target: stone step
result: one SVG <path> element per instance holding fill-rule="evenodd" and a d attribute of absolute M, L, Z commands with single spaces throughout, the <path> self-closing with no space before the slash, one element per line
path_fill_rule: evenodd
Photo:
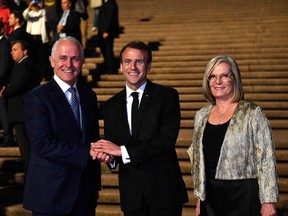
<path fill-rule="evenodd" d="M 105 203 L 119 203 L 120 201 L 119 193 L 118 189 L 114 189 L 106 188 L 100 192 L 100 196 L 99 203 L 103 204 L 105 199 Z M 283 193 L 279 195 L 279 202 L 275 205 L 279 208 L 283 208 L 287 210 L 288 198 L 288 194 Z M 184 206 L 195 207 L 196 203 L 196 199 L 195 199 L 192 191 L 188 191 L 189 201 L 189 202 L 184 204 Z"/>
<path fill-rule="evenodd" d="M 120 206 L 119 204 L 115 204 L 111 203 L 113 204 L 98 204 L 97 208 L 96 209 L 96 215 L 99 216 L 123 216 L 123 214 L 121 211 Z M 2 209 L 5 208 L 5 216 L 32 216 L 32 213 L 29 211 L 25 210 L 22 206 L 22 204 L 14 204 L 16 205 L 11 205 L 7 207 L 3 207 Z M 194 216 L 195 214 L 195 208 L 191 207 L 184 207 L 183 209 L 182 216 Z M 1 211 L 1 207 L 0 205 L 0 209 Z"/>
<path fill-rule="evenodd" d="M 288 101 L 288 94 L 286 93 L 247 93 L 244 98 L 246 99 L 244 100 L 263 101 Z M 206 101 L 202 94 L 184 94 L 186 95 L 181 95 L 179 96 L 180 102 L 197 102 Z M 104 102 L 113 96 L 114 95 L 98 95 L 97 97 L 99 102 Z"/>
<path fill-rule="evenodd" d="M 277 119 L 270 119 L 269 122 L 270 120 L 270 124 L 272 128 L 273 129 L 288 129 L 288 119 L 279 119 L 281 120 Z M 188 120 L 182 119 L 180 124 L 181 128 L 193 128 L 194 126 L 194 120 L 190 120 L 190 119 Z"/>
<path fill-rule="evenodd" d="M 256 85 L 254 86 L 244 86 L 244 92 L 247 93 L 255 92 L 272 93 L 288 93 L 288 86 L 286 85 L 269 86 L 263 85 Z M 121 91 L 124 87 L 124 82 L 122 87 L 108 88 L 104 87 L 100 88 L 101 87 L 93 88 L 93 89 L 97 94 L 98 96 L 103 95 L 113 95 Z M 179 94 L 202 94 L 202 89 L 198 87 L 175 87 Z"/>
<path fill-rule="evenodd" d="M 193 129 L 187 129 L 181 128 L 179 132 L 178 138 L 176 144 L 177 147 L 185 148 L 189 147 L 192 141 L 193 131 Z M 284 129 L 285 130 L 272 130 L 273 135 L 275 143 L 277 149 L 288 149 L 288 138 L 287 133 L 288 135 L 288 130 Z M 17 147 L 0 147 L 0 157 L 3 158 L 11 158 L 16 160 L 19 159 L 20 155 L 19 148 Z M 9 165 L 14 164 L 14 161 L 13 163 L 9 163 Z M 22 161 L 18 161 L 19 164 Z M 3 164 L 3 160 L 2 162 L 0 164 Z"/>
<path fill-rule="evenodd" d="M 118 174 L 116 173 L 103 173 L 101 177 L 102 181 L 102 184 L 103 188 L 114 188 L 119 186 L 118 178 Z M 279 183 L 279 191 L 282 193 L 287 193 L 288 191 L 288 178 L 286 177 L 280 177 L 279 180 L 278 185 Z M 194 187 L 192 178 L 190 174 L 185 174 L 187 175 L 183 175 L 183 177 L 187 190 L 192 190 Z"/>
<path fill-rule="evenodd" d="M 280 110 L 282 111 L 274 110 L 266 110 L 264 111 L 266 115 L 268 118 L 269 119 L 283 119 L 283 118 L 287 119 L 288 117 L 288 110 Z M 196 111 L 196 110 L 185 110 L 181 111 L 181 118 L 184 119 L 193 119 L 195 115 Z"/>
<path fill-rule="evenodd" d="M 277 172 L 280 177 L 288 177 L 288 171 L 287 173 L 288 167 L 288 163 L 286 162 L 277 162 Z M 180 160 L 179 162 L 182 174 L 183 175 L 190 175 L 191 171 L 191 165 L 190 161 L 182 161 Z M 111 172 L 109 168 L 108 168 L 106 164 L 101 164 L 101 168 L 103 173 L 109 173 Z M 118 167 L 113 171 L 114 172 L 118 172 Z"/>
<path fill-rule="evenodd" d="M 288 78 L 276 79 L 266 79 L 256 78 L 252 78 L 250 79 L 243 79 L 242 82 L 244 86 L 255 85 L 259 85 L 260 82 L 261 84 L 262 85 L 269 85 L 273 86 L 282 85 L 288 85 Z M 186 87 L 197 86 L 201 87 L 202 85 L 202 80 L 158 80 L 157 83 L 160 84 L 175 87 Z M 105 87 L 110 88 L 118 87 L 119 88 L 124 86 L 125 85 L 124 81 L 115 81 L 111 82 L 101 81 L 97 81 L 97 85 L 101 88 Z"/>
<path fill-rule="evenodd" d="M 279 102 L 269 101 L 270 102 L 262 101 L 257 101 L 257 105 L 258 105 L 264 110 L 287 110 L 288 108 L 288 102 L 286 101 Z M 181 111 L 182 110 L 198 110 L 202 108 L 204 106 L 208 104 L 207 102 L 180 102 Z"/>
<path fill-rule="evenodd" d="M 280 129 L 288 129 L 288 119 L 270 119 L 270 125 L 273 130 Z M 184 129 L 193 129 L 194 125 L 194 120 L 192 119 L 181 119 L 180 127 Z M 104 128 L 104 124 L 103 120 L 99 120 L 99 124 L 100 128 Z"/>

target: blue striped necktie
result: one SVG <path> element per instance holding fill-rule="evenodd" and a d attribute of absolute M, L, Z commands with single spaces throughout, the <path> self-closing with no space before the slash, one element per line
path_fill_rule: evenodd
<path fill-rule="evenodd" d="M 71 93 L 71 99 L 70 104 L 76 120 L 78 124 L 78 125 L 81 129 L 80 124 L 80 115 L 79 104 L 78 99 L 76 95 L 76 89 L 75 87 L 71 87 L 67 90 Z"/>

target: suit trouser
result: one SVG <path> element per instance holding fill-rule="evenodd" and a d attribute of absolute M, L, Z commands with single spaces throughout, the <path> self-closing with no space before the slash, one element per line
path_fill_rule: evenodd
<path fill-rule="evenodd" d="M 96 208 L 95 210 L 96 205 L 92 199 L 89 199 L 89 201 L 92 201 L 89 204 L 85 203 L 83 203 L 83 197 L 87 195 L 85 195 L 85 190 L 87 191 L 86 187 L 87 181 L 84 180 L 85 178 L 83 174 L 81 181 L 81 184 L 79 188 L 79 191 L 77 196 L 76 201 L 73 206 L 73 208 L 70 213 L 64 214 L 48 214 L 37 212 L 32 212 L 32 216 L 95 216 L 96 214 Z M 65 204 L 65 201 L 61 200 L 59 200 L 59 202 L 64 202 Z M 96 193 L 94 198 L 95 200 L 96 203 Z"/>
<path fill-rule="evenodd" d="M 104 39 L 102 36 L 102 33 L 100 33 L 100 44 L 99 44 L 102 54 L 104 58 L 106 69 L 107 70 L 106 73 L 111 74 L 116 73 L 115 66 L 115 58 L 113 49 L 114 45 L 114 38 L 109 36 L 109 37 Z"/>
<path fill-rule="evenodd" d="M 14 126 L 16 135 L 15 133 L 15 135 L 17 144 L 18 144 L 21 156 L 24 161 L 25 165 L 24 166 L 25 172 L 26 172 L 30 158 L 31 154 L 31 147 L 29 142 L 28 139 L 26 130 L 25 123 L 15 123 Z"/>
<path fill-rule="evenodd" d="M 6 102 L 5 98 L 1 97 L 0 98 L 0 119 L 2 127 L 4 131 L 4 143 L 9 143 L 10 140 L 13 139 L 13 131 L 11 126 L 9 125 L 8 120 L 8 114 Z"/>
<path fill-rule="evenodd" d="M 144 199 L 142 205 L 141 209 L 135 211 L 129 212 L 124 212 L 124 216 L 180 216 L 182 215 L 182 211 L 183 205 L 170 207 L 159 209 L 152 208 Z"/>

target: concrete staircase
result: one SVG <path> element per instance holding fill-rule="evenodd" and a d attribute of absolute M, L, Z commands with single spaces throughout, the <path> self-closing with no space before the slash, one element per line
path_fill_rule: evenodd
<path fill-rule="evenodd" d="M 179 90 L 181 110 L 181 128 L 176 147 L 179 160 L 189 196 L 189 202 L 184 205 L 183 216 L 194 215 L 195 201 L 193 194 L 193 183 L 190 174 L 191 167 L 186 151 L 191 143 L 193 131 L 193 119 L 196 111 L 207 103 L 201 93 L 201 86 L 204 69 L 208 61 L 216 55 L 225 54 L 233 56 L 239 64 L 245 91 L 245 99 L 254 101 L 263 108 L 271 123 L 276 147 L 277 168 L 279 177 L 280 199 L 277 205 L 280 215 L 288 215 L 288 57 L 288 16 L 287 12 L 288 4 L 287 0 L 262 0 L 246 1 L 236 0 L 232 1 L 226 0 L 213 1 L 209 0 L 180 0 L 176 1 L 154 0 L 127 0 L 123 1 L 119 0 L 120 23 L 123 28 L 123 33 L 115 42 L 114 55 L 118 56 L 121 47 L 131 40 L 141 40 L 149 44 L 153 50 L 153 57 L 152 70 L 148 77 L 155 82 L 173 87 Z M 11 216 L 31 216 L 30 212 L 23 210 L 21 203 L 22 189 L 14 186 L 21 183 L 23 165 L 19 159 L 18 147 L 13 148 L 0 148 L 0 186 L 0 215 Z M 100 75 L 99 65 L 104 61 L 96 46 L 95 34 L 91 32 L 93 15 L 91 9 L 90 14 L 89 35 L 89 47 L 95 55 L 86 58 L 83 74 L 89 84 L 97 94 L 100 106 L 103 102 L 122 89 L 124 85 L 124 80 L 121 74 L 115 75 Z M 102 165 L 102 176 L 103 188 L 100 194 L 99 204 L 96 211 L 98 216 L 122 216 L 119 205 L 119 200 L 117 170 L 112 172 L 104 165 Z M 101 132 L 103 134 L 103 122 L 100 118 Z"/>

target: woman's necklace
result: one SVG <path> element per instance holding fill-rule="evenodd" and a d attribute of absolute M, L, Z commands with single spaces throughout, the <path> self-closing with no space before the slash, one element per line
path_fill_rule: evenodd
<path fill-rule="evenodd" d="M 217 125 L 220 125 L 221 124 L 220 120 L 223 116 L 230 108 L 233 103 L 231 103 L 224 112 L 221 113 L 219 107 L 215 105 L 216 109 L 217 107 L 217 112 L 219 116 L 218 120 L 217 121 Z"/>

